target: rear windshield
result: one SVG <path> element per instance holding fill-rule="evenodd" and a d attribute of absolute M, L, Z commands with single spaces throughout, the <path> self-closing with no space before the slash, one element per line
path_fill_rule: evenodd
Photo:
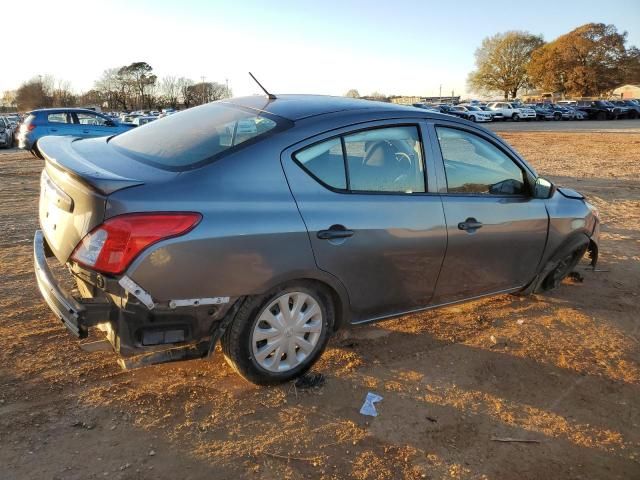
<path fill-rule="evenodd" d="M 109 143 L 124 154 L 144 163 L 170 170 L 183 170 L 197 167 L 221 155 L 257 141 L 270 133 L 286 128 L 289 124 L 286 120 L 261 112 L 242 109 L 232 105 L 219 102 L 214 102 L 186 110 L 133 129 L 111 139 Z"/>

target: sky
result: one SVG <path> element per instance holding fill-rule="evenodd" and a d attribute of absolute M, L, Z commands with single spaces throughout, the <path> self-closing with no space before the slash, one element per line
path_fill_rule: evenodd
<path fill-rule="evenodd" d="M 542 35 L 547 42 L 583 24 L 591 22 L 611 23 L 628 33 L 629 45 L 640 46 L 640 0 L 529 1 L 477 0 L 443 1 L 397 0 L 384 2 L 337 0 L 296 1 L 112 0 L 31 0 L 3 2 L 2 34 L 4 39 L 11 39 L 11 59 L 0 64 L 0 91 L 17 88 L 25 79 L 47 74 L 69 81 L 77 93 L 89 90 L 105 69 L 140 61 L 149 63 L 159 77 L 170 75 L 224 83 L 227 79 L 235 97 L 261 93 L 246 72 L 251 71 L 270 90 L 276 93 L 308 93 L 340 95 L 355 87 L 362 96 L 376 91 L 386 94 L 434 96 L 453 92 L 465 95 L 467 74 L 474 68 L 474 53 L 484 37 L 510 30 L 523 30 Z"/>

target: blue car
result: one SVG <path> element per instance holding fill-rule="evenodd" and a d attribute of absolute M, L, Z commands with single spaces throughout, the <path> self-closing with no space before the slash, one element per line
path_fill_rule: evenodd
<path fill-rule="evenodd" d="M 21 125 L 17 139 L 19 148 L 31 151 L 35 156 L 42 158 L 38 146 L 39 139 L 45 136 L 70 136 L 82 138 L 110 136 L 116 135 L 134 128 L 134 125 L 120 123 L 112 118 L 89 109 L 75 108 L 51 108 L 31 111 Z"/>

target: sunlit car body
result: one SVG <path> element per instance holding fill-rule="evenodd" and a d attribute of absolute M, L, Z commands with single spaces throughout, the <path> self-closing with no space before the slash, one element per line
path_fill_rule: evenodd
<path fill-rule="evenodd" d="M 42 138 L 41 151 L 46 159 L 40 199 L 40 228 L 34 238 L 35 269 L 42 296 L 71 332 L 83 338 L 91 327 L 102 328 L 127 367 L 210 354 L 221 335 L 224 356 L 246 378 L 259 384 L 282 382 L 302 373 L 319 357 L 330 335 L 339 328 L 495 294 L 537 291 L 555 287 L 589 249 L 595 265 L 599 225 L 596 212 L 579 193 L 549 184 L 498 136 L 470 122 L 412 107 L 335 97 L 284 95 L 272 100 L 256 96 L 220 101 L 194 108 L 109 139 Z M 67 265 L 79 288 L 75 297 L 62 288 L 46 259 Z"/>

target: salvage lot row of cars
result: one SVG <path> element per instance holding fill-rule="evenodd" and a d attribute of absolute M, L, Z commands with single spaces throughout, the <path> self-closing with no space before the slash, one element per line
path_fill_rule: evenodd
<path fill-rule="evenodd" d="M 474 102 L 467 104 L 452 105 L 448 104 L 431 104 L 417 103 L 412 106 L 439 113 L 443 113 L 479 123 L 504 120 L 520 121 L 541 120 L 584 120 L 593 119 L 600 120 L 623 119 L 635 119 L 640 118 L 640 100 L 591 100 L 587 101 L 563 101 L 556 103 L 526 103 L 503 101 L 486 103 Z"/>

